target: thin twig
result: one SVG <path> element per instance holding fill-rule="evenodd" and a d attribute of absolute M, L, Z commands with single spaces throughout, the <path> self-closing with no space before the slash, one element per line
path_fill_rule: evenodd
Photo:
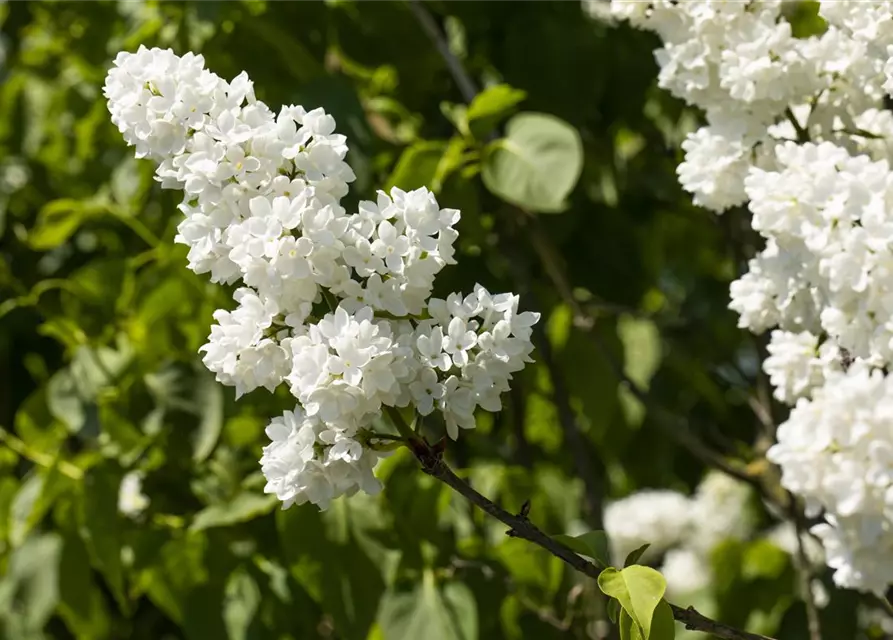
<path fill-rule="evenodd" d="M 460 62 L 452 52 L 438 25 L 431 14 L 420 0 L 409 0 L 409 7 L 430 39 L 437 49 L 454 79 L 463 97 L 464 102 L 471 103 L 478 92 L 474 82 L 465 71 Z"/>
<path fill-rule="evenodd" d="M 597 579 L 601 571 L 600 567 L 584 558 L 543 532 L 524 515 L 510 513 L 490 500 L 456 475 L 443 459 L 442 450 L 432 447 L 416 436 L 409 444 L 424 472 L 449 486 L 477 507 L 509 527 L 507 535 L 529 541 L 544 549 L 570 566 L 577 571 L 593 579 Z M 773 640 L 772 638 L 738 629 L 711 619 L 699 613 L 692 607 L 684 608 L 670 604 L 675 619 L 684 624 L 687 629 L 711 634 L 723 640 Z"/>

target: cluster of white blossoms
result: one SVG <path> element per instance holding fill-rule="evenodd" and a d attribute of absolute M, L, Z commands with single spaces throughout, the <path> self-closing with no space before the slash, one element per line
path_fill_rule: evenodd
<path fill-rule="evenodd" d="M 812 531 L 822 540 L 837 585 L 882 593 L 893 581 L 893 379 L 893 205 L 893 114 L 888 107 L 893 91 L 893 2 L 872 0 L 829 0 L 818 3 L 825 29 L 820 34 L 796 38 L 780 0 L 729 2 L 694 0 L 689 2 L 612 0 L 612 15 L 659 34 L 664 44 L 656 53 L 660 86 L 705 112 L 707 123 L 684 142 L 685 159 L 678 169 L 681 186 L 692 194 L 695 203 L 722 214 L 728 208 L 748 205 L 753 227 L 765 240 L 765 249 L 749 262 L 749 271 L 731 285 L 731 308 L 739 313 L 739 326 L 760 333 L 771 330 L 768 358 L 763 364 L 779 400 L 794 407 L 767 456 L 781 467 L 783 486 L 806 500 L 812 512 L 825 520 Z"/>
<path fill-rule="evenodd" d="M 759 531 L 754 492 L 748 485 L 718 471 L 709 471 L 691 496 L 672 490 L 644 490 L 607 505 L 604 515 L 604 527 L 609 539 L 612 561 L 619 566 L 630 552 L 645 544 L 651 545 L 642 556 L 641 562 L 659 564 L 661 573 L 666 580 L 668 596 L 676 603 L 684 606 L 692 604 L 708 612 L 715 604 L 711 598 L 716 582 L 711 560 L 717 548 L 727 542 L 766 541 L 789 555 L 792 563 L 798 562 L 799 552 L 796 529 L 791 523 L 783 523 L 767 531 Z M 825 552 L 816 538 L 803 531 L 801 537 L 807 561 L 814 570 L 825 564 Z M 815 602 L 822 607 L 828 602 L 828 596 L 820 579 L 816 578 L 809 583 Z M 832 557 L 828 562 L 834 567 Z"/>
<path fill-rule="evenodd" d="M 459 210 L 441 208 L 425 187 L 408 193 L 396 188 L 347 212 L 340 204 L 355 176 L 345 159 L 348 149 L 345 137 L 335 133 L 335 120 L 320 109 L 285 106 L 277 114 L 255 98 L 252 83 L 244 72 L 229 83 L 206 69 L 202 56 L 142 47 L 135 53 L 119 53 L 104 88 L 112 120 L 138 155 L 157 162 L 156 178 L 163 187 L 184 191 L 177 241 L 188 246 L 188 267 L 197 273 L 208 273 L 214 282 L 238 285 L 235 310 L 217 310 L 208 343 L 201 348 L 204 362 L 222 384 L 234 386 L 238 396 L 263 386 L 271 391 L 285 382 L 299 404 L 266 428 L 271 441 L 260 461 L 271 491 L 287 506 L 310 501 L 323 508 L 336 496 L 379 489 L 372 471 L 381 454 L 373 444 L 372 422 L 387 407 L 410 407 L 424 416 L 440 411 L 450 438 L 474 426 L 474 410 L 498 411 L 513 374 L 530 362 L 532 328 L 540 316 L 518 310 L 519 297 L 509 294 L 492 295 L 478 284 L 470 295 L 451 294 L 444 300 L 431 298 L 435 276 L 453 260 Z"/>
<path fill-rule="evenodd" d="M 128 472 L 122 479 L 119 487 L 118 504 L 118 511 L 126 517 L 135 518 L 149 506 L 151 500 L 142 492 L 142 475 L 138 472 Z"/>
<path fill-rule="evenodd" d="M 672 490 L 644 490 L 607 505 L 604 515 L 604 527 L 609 540 L 612 560 L 619 565 L 629 553 L 645 544 L 651 544 L 641 559 L 647 562 L 662 558 L 661 571 L 667 580 L 668 589 L 674 596 L 685 597 L 706 588 L 712 581 L 710 562 L 711 552 L 721 543 L 728 540 L 746 540 L 752 533 L 756 525 L 752 490 L 745 484 L 717 471 L 710 471 L 704 477 L 691 497 Z"/>

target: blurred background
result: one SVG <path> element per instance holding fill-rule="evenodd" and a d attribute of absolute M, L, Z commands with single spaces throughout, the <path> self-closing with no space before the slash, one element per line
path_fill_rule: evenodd
<path fill-rule="evenodd" d="M 520 293 L 523 307 L 544 313 L 533 364 L 518 376 L 501 414 L 480 414 L 477 429 L 448 444 L 447 458 L 477 489 L 513 512 L 530 499 L 530 518 L 546 532 L 576 534 L 604 526 L 606 505 L 636 491 L 661 488 L 686 496 L 678 516 L 694 532 L 710 529 L 709 544 L 688 545 L 683 539 L 644 558 L 665 571 L 673 600 L 727 621 L 785 639 L 807 638 L 790 539 L 748 485 L 705 473 L 711 456 L 759 466 L 772 406 L 757 369 L 763 342 L 736 328 L 727 289 L 755 248 L 744 211 L 717 215 L 694 207 L 675 181 L 681 141 L 701 117 L 655 87 L 654 37 L 603 20 L 604 6 L 565 2 L 8 2 L 1 4 L 0 152 L 0 637 L 16 640 L 47 638 L 445 640 L 612 637 L 597 590 L 543 551 L 504 535 L 505 528 L 420 472 L 411 456 L 399 452 L 380 464 L 384 493 L 338 500 L 325 513 L 310 504 L 283 511 L 263 490 L 258 462 L 269 418 L 292 405 L 286 389 L 254 392 L 238 401 L 204 369 L 198 356 L 217 308 L 232 308 L 231 291 L 187 270 L 184 246 L 173 245 L 180 193 L 160 190 L 150 161 L 136 161 L 109 119 L 101 87 L 115 53 L 145 45 L 202 53 L 210 69 L 227 79 L 247 70 L 260 98 L 276 110 L 284 103 L 326 108 L 347 138 L 356 176 L 347 210 L 380 188 L 430 186 L 443 206 L 462 209 L 457 263 L 439 276 L 437 294 L 474 288 Z M 833 591 L 823 600 L 826 638 L 872 637 L 854 594 Z M 499 156 L 501 137 L 516 138 L 530 163 Z M 610 529 L 649 515 L 648 493 L 639 512 L 615 517 Z M 433 33 L 473 86 L 449 71 Z M 791 3 L 795 21 L 814 20 L 809 3 Z"/>

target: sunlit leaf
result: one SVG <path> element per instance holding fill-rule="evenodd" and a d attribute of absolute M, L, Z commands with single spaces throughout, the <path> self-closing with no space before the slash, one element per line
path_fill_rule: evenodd
<path fill-rule="evenodd" d="M 491 192 L 503 199 L 524 209 L 544 213 L 558 213 L 568 208 L 567 198 L 579 178 L 583 162 L 582 144 L 578 132 L 568 124 L 555 116 L 538 113 L 520 113 L 512 118 L 507 124 L 505 137 L 490 144 L 484 157 L 482 175 L 484 183 Z"/>

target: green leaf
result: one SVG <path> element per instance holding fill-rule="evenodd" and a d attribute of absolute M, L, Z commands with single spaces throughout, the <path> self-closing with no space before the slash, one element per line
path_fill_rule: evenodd
<path fill-rule="evenodd" d="M 658 369 L 661 359 L 661 350 L 660 333 L 654 322 L 650 320 L 635 318 L 624 314 L 618 321 L 618 334 L 624 348 L 624 372 L 641 388 L 648 390 L 651 379 Z"/>
<path fill-rule="evenodd" d="M 43 490 L 44 482 L 44 477 L 41 473 L 34 471 L 20 486 L 11 502 L 9 514 L 9 537 L 12 547 L 18 547 L 24 542 L 27 535 L 33 525 L 42 515 L 35 516 L 35 507 Z"/>
<path fill-rule="evenodd" d="M 741 576 L 748 581 L 763 578 L 772 580 L 778 578 L 790 564 L 790 556 L 767 539 L 752 541 L 745 547 L 741 563 Z"/>
<path fill-rule="evenodd" d="M 513 580 L 517 585 L 531 590 L 540 595 L 544 601 L 554 597 L 560 587 L 563 573 L 563 563 L 557 558 L 545 550 L 538 548 L 533 548 L 526 541 L 516 538 L 507 538 L 496 549 L 497 558 L 509 571 Z"/>
<path fill-rule="evenodd" d="M 94 581 L 87 550 L 81 540 L 75 535 L 66 535 L 61 559 L 59 588 L 60 594 L 59 613 L 73 634 L 79 638 L 104 638 L 109 636 L 109 625 L 108 612 L 103 594 Z"/>
<path fill-rule="evenodd" d="M 239 569 L 232 573 L 227 582 L 223 605 L 223 616 L 229 640 L 249 640 L 249 629 L 260 604 L 261 598 L 260 590 L 256 582 L 246 570 Z"/>
<path fill-rule="evenodd" d="M 316 506 L 309 503 L 276 512 L 280 541 L 292 576 L 325 611 L 330 614 L 341 636 L 347 638 L 364 638 L 374 620 L 381 595 L 385 590 L 385 583 L 378 568 L 358 543 L 354 528 L 357 524 L 357 518 L 350 502 L 342 499 L 334 502 L 326 512 L 321 513 Z"/>
<path fill-rule="evenodd" d="M 641 390 L 649 390 L 650 382 L 660 365 L 662 355 L 659 331 L 652 320 L 639 319 L 624 315 L 618 319 L 617 332 L 624 348 L 624 372 Z M 640 425 L 645 415 L 645 407 L 626 386 L 620 386 L 618 392 L 628 425 L 636 426 Z"/>
<path fill-rule="evenodd" d="M 146 592 L 151 600 L 174 621 L 182 624 L 186 611 L 185 603 L 191 591 L 208 580 L 208 571 L 205 565 L 205 552 L 208 540 L 200 533 L 172 540 L 166 544 L 156 556 L 152 565 L 143 571 L 139 579 L 139 588 Z"/>
<path fill-rule="evenodd" d="M 404 150 L 386 183 L 385 192 L 396 186 L 404 191 L 408 191 L 425 186 L 431 186 L 448 146 L 447 141 L 421 141 L 413 144 Z"/>
<path fill-rule="evenodd" d="M 667 601 L 662 599 L 654 610 L 650 633 L 647 640 L 674 640 L 676 627 L 674 617 L 670 606 Z"/>
<path fill-rule="evenodd" d="M 23 543 L 31 530 L 42 520 L 58 497 L 70 484 L 70 479 L 64 476 L 54 467 L 33 469 L 19 487 L 12 501 L 10 509 L 9 534 L 10 545 L 17 547 Z"/>
<path fill-rule="evenodd" d="M 621 606 L 632 618 L 641 631 L 644 638 L 649 638 L 655 608 L 662 598 L 666 589 L 666 581 L 659 572 L 651 568 L 639 565 L 632 565 L 619 571 L 613 568 L 605 569 L 598 578 L 599 587 L 605 594 L 618 600 Z"/>
<path fill-rule="evenodd" d="M 420 638 L 427 640 L 476 640 L 478 636 L 477 615 L 475 599 L 468 587 L 458 582 L 450 582 L 442 586 L 436 583 L 433 571 L 426 570 L 421 584 L 409 592 L 388 591 L 383 598 L 379 618 L 383 636 L 389 640 L 416 640 Z"/>
<path fill-rule="evenodd" d="M 462 136 L 470 136 L 471 134 L 468 125 L 468 120 L 467 116 L 468 108 L 465 104 L 459 104 L 442 101 L 439 106 L 442 113 L 454 126 Z"/>
<path fill-rule="evenodd" d="M 0 618 L 4 613 L 16 611 L 20 614 L 23 631 L 33 633 L 41 630 L 52 614 L 59 600 L 59 569 L 62 546 L 62 538 L 54 532 L 30 537 L 10 555 L 3 579 L 0 583 Z"/>
<path fill-rule="evenodd" d="M 583 162 L 582 142 L 576 129 L 559 118 L 546 114 L 525 112 L 514 116 L 508 123 L 505 137 L 492 143 L 485 149 L 482 176 L 485 185 L 492 193 L 506 201 L 528 210 L 546 213 L 559 213 L 568 207 L 566 199 L 574 187 L 581 173 Z"/>
<path fill-rule="evenodd" d="M 19 407 L 14 420 L 15 433 L 30 447 L 40 453 L 53 454 L 58 452 L 61 444 L 69 434 L 63 424 L 54 418 L 50 412 L 47 399 L 47 389 L 43 387 L 32 393 Z"/>
<path fill-rule="evenodd" d="M 498 125 L 500 121 L 507 117 L 518 104 L 526 98 L 526 92 L 504 84 L 499 84 L 487 88 L 476 96 L 467 109 L 466 116 L 470 132 L 478 139 L 483 139 Z"/>
<path fill-rule="evenodd" d="M 211 376 L 201 375 L 198 381 L 198 386 L 196 394 L 196 407 L 200 420 L 193 441 L 193 461 L 202 462 L 212 453 L 216 445 L 223 427 L 224 400 L 222 387 Z"/>
<path fill-rule="evenodd" d="M 570 536 L 563 534 L 552 536 L 555 540 L 563 543 L 577 553 L 594 559 L 603 566 L 610 566 L 610 556 L 608 540 L 606 533 L 600 530 L 594 530 L 577 536 Z"/>
<path fill-rule="evenodd" d="M 608 616 L 611 621 L 616 624 L 618 621 L 618 615 L 621 611 L 619 601 L 613 598 L 609 598 L 608 602 L 606 607 Z"/>
<path fill-rule="evenodd" d="M 50 202 L 42 208 L 38 214 L 37 221 L 27 237 L 32 248 L 39 251 L 45 251 L 57 247 L 66 241 L 96 209 L 87 205 L 83 201 L 71 199 L 61 199 Z"/>
<path fill-rule="evenodd" d="M 11 515 L 11 508 L 19 487 L 18 481 L 14 478 L 9 476 L 4 476 L 0 478 L 0 547 L 2 547 L 7 540 L 12 520 Z"/>
<path fill-rule="evenodd" d="M 58 420 L 66 425 L 71 433 L 76 433 L 81 430 L 87 418 L 85 403 L 72 372 L 66 368 L 56 372 L 48 381 L 46 391 L 48 408 L 51 414 Z"/>
<path fill-rule="evenodd" d="M 230 503 L 209 506 L 197 513 L 190 527 L 193 532 L 216 527 L 228 526 L 251 520 L 271 512 L 277 504 L 277 499 L 275 495 L 265 495 L 253 492 L 244 492 L 237 495 Z"/>
<path fill-rule="evenodd" d="M 630 552 L 627 556 L 624 562 L 624 567 L 628 567 L 635 564 L 642 556 L 647 550 L 651 546 L 650 543 L 647 543 Z"/>
<path fill-rule="evenodd" d="M 125 594 L 124 577 L 124 570 L 121 559 L 121 549 L 123 545 L 122 524 L 118 511 L 118 498 L 121 475 L 119 471 L 107 463 L 91 469 L 84 478 L 79 522 L 80 531 L 93 563 L 102 574 L 119 604 L 126 612 L 129 608 L 129 603 Z"/>
<path fill-rule="evenodd" d="M 621 640 L 643 640 L 640 629 L 635 623 L 630 615 L 626 611 L 625 609 L 621 609 L 620 614 L 620 619 L 618 625 Z"/>

